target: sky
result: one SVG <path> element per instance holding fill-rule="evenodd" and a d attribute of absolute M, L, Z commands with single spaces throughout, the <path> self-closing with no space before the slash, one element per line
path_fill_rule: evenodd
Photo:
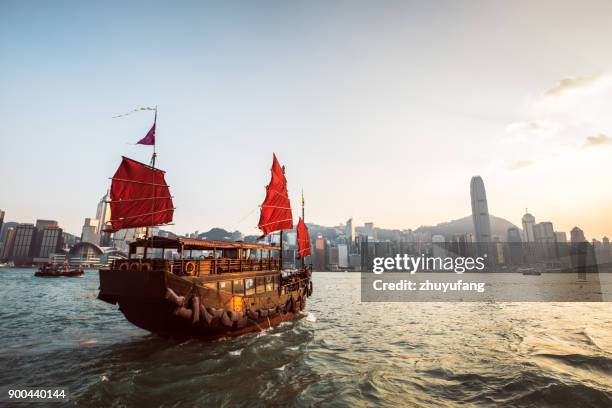
<path fill-rule="evenodd" d="M 580 226 L 589 238 L 612 235 L 612 194 L 610 173 L 612 149 L 612 54 L 610 50 L 612 3 L 606 1 L 560 2 L 352 1 L 122 2 L 2 1 L 0 5 L 0 206 L 10 221 L 33 222 L 36 218 L 57 219 L 66 231 L 79 234 L 85 217 L 95 217 L 95 209 L 123 155 L 148 163 L 152 149 L 133 145 L 152 126 L 152 112 L 144 111 L 120 118 L 112 117 L 145 106 L 158 106 L 157 165 L 166 171 L 177 211 L 171 230 L 178 234 L 217 227 L 254 234 L 274 151 L 285 166 L 296 222 L 299 215 L 300 191 L 304 189 L 307 222 L 335 226 L 352 216 L 357 224 L 371 221 L 381 228 L 409 229 L 470 215 L 469 181 L 474 174 L 484 177 L 490 213 L 518 224 L 526 208 L 540 221 L 551 221 L 559 232 Z"/>

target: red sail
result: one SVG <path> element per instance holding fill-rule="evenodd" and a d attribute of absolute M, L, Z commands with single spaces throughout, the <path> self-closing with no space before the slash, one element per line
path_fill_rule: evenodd
<path fill-rule="evenodd" d="M 309 233 L 308 229 L 302 218 L 300 217 L 297 227 L 298 258 L 303 258 L 311 255 L 311 245 Z"/>
<path fill-rule="evenodd" d="M 287 190 L 287 184 L 284 172 L 275 155 L 273 155 L 273 162 L 271 170 L 271 179 L 269 184 L 266 188 L 266 196 L 264 201 L 261 206 L 261 212 L 258 227 L 262 230 L 265 235 L 275 231 L 284 230 L 293 228 L 293 220 L 290 202 Z"/>
<path fill-rule="evenodd" d="M 114 232 L 124 228 L 144 227 L 165 224 L 172 221 L 174 208 L 168 185 L 166 183 L 163 171 L 125 157 L 124 156 L 122 162 L 112 179 L 110 196 L 111 216 L 111 226 L 107 227 L 107 231 Z"/>

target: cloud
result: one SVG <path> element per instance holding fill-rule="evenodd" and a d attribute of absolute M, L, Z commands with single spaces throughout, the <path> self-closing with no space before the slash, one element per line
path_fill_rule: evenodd
<path fill-rule="evenodd" d="M 533 165 L 535 162 L 531 160 L 519 160 L 508 163 L 507 166 L 508 169 L 513 171 L 525 168 Z"/>
<path fill-rule="evenodd" d="M 552 137 L 560 130 L 558 125 L 556 123 L 546 120 L 535 119 L 537 120 L 531 120 L 512 123 L 506 127 L 506 132 L 508 135 L 515 136 L 520 135 L 527 136 L 548 137 Z"/>
<path fill-rule="evenodd" d="M 560 96 L 568 92 L 589 87 L 598 81 L 606 78 L 607 74 L 596 74 L 591 76 L 575 77 L 563 78 L 552 88 L 544 92 L 544 96 Z"/>
<path fill-rule="evenodd" d="M 612 138 L 604 134 L 601 133 L 595 136 L 588 136 L 584 145 L 583 148 L 596 147 L 609 144 L 612 144 Z"/>

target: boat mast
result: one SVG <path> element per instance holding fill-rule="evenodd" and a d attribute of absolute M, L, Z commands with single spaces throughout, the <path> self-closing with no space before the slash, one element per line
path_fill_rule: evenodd
<path fill-rule="evenodd" d="M 283 231 L 281 228 L 280 233 L 280 270 L 282 273 L 283 267 Z M 283 176 L 285 176 L 285 167 L 283 164 L 282 169 Z"/>
<path fill-rule="evenodd" d="M 301 201 L 302 207 L 302 220 L 305 224 L 305 204 L 303 190 L 302 191 L 302 203 Z M 302 268 L 306 267 L 305 266 L 305 256 L 302 256 Z M 298 246 L 298 250 L 299 252 L 299 248 Z M 310 239 L 310 237 L 307 238 Z"/>
<path fill-rule="evenodd" d="M 153 145 L 153 151 L 150 163 L 151 167 L 155 170 L 156 152 L 156 140 L 154 140 Z M 152 198 L 151 219 L 152 225 L 154 220 L 155 214 L 154 215 L 155 209 L 155 191 Z M 146 226 L 145 235 L 145 240 L 149 240 L 149 226 Z M 154 120 L 155 132 L 156 133 L 157 108 L 157 104 L 155 107 L 155 116 Z M 143 258 L 146 259 L 147 255 L 147 246 L 145 245 Z M 153 172 L 153 178 L 152 183 L 155 184 L 155 175 Z M 152 242 L 148 245 L 152 248 Z"/>

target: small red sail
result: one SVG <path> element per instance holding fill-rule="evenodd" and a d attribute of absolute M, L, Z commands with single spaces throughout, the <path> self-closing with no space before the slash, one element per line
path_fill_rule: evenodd
<path fill-rule="evenodd" d="M 284 172 L 275 155 L 273 153 L 273 162 L 271 170 L 271 178 L 270 182 L 266 188 L 266 196 L 264 201 L 261 206 L 261 211 L 258 226 L 263 232 L 264 236 L 275 231 L 284 230 L 293 228 L 293 220 L 291 207 L 287 189 L 287 183 Z"/>
<path fill-rule="evenodd" d="M 309 233 L 308 229 L 302 218 L 300 217 L 297 227 L 298 258 L 303 258 L 311 255 L 311 245 Z"/>
<path fill-rule="evenodd" d="M 112 232 L 127 228 L 144 227 L 165 224 L 172 221 L 174 208 L 168 185 L 166 183 L 163 171 L 125 157 L 123 159 L 112 180 L 110 196 L 111 215 L 110 226 L 105 230 Z"/>

